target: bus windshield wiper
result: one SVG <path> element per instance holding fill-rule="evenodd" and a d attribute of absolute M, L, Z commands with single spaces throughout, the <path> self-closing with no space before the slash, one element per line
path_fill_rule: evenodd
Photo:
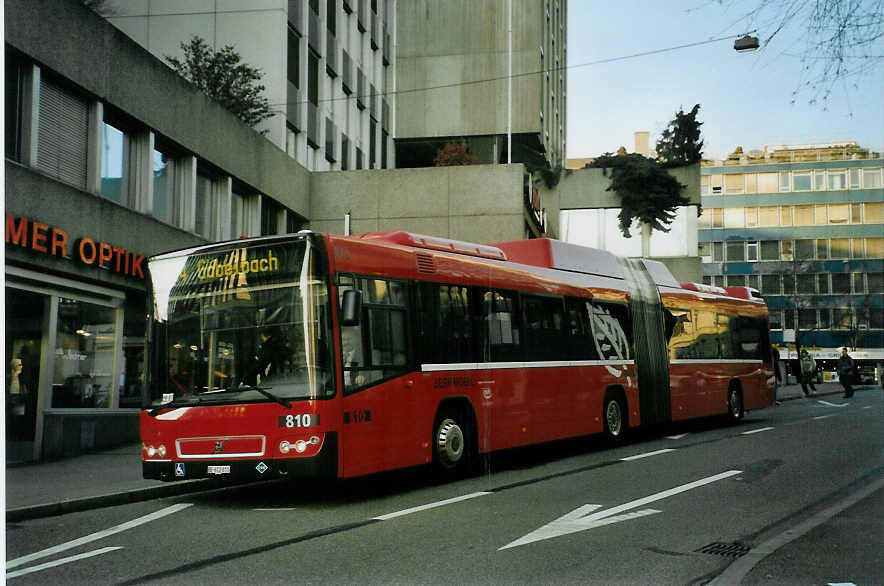
<path fill-rule="evenodd" d="M 235 392 L 250 391 L 256 391 L 275 402 L 279 403 L 287 408 L 291 408 L 291 402 L 270 392 L 271 387 L 266 387 L 258 385 L 241 385 L 222 388 L 205 391 L 200 395 Z"/>
<path fill-rule="evenodd" d="M 188 400 L 181 399 L 177 399 L 170 402 L 159 405 L 149 410 L 147 414 L 152 417 L 156 417 L 162 410 L 186 406 L 190 406 L 201 403 L 200 399 L 198 395 L 191 395 Z"/>

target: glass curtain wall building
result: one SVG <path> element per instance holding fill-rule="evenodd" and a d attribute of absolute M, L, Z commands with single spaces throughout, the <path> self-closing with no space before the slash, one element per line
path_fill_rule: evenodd
<path fill-rule="evenodd" d="M 740 147 L 724 161 L 704 161 L 701 170 L 701 195 L 703 212 L 699 220 L 699 245 L 705 283 L 720 286 L 748 286 L 760 289 L 770 309 L 772 338 L 784 359 L 795 359 L 796 345 L 809 350 L 822 365 L 821 378 L 834 381 L 834 365 L 841 347 L 849 347 L 852 356 L 863 365 L 862 377 L 868 382 L 873 376 L 880 382 L 884 351 L 884 186 L 884 159 L 881 154 L 847 141 L 843 143 L 775 146 L 744 153 Z"/>

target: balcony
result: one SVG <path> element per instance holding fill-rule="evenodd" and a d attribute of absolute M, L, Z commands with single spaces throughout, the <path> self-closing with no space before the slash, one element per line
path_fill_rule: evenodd
<path fill-rule="evenodd" d="M 327 33 L 326 71 L 331 78 L 335 78 L 338 76 L 338 72 L 337 43 L 335 34 L 330 29 Z"/>
<path fill-rule="evenodd" d="M 352 94 L 352 70 L 353 72 L 352 62 L 349 53 L 346 51 L 342 51 L 342 90 L 348 96 Z"/>
<path fill-rule="evenodd" d="M 292 126 L 296 133 L 303 131 L 301 111 L 301 97 L 299 89 L 290 81 L 287 84 L 286 111 L 286 118 L 288 123 Z"/>
<path fill-rule="evenodd" d="M 314 149 L 319 149 L 319 110 L 317 105 L 308 101 L 307 106 L 308 121 L 307 119 L 307 141 L 309 146 Z"/>

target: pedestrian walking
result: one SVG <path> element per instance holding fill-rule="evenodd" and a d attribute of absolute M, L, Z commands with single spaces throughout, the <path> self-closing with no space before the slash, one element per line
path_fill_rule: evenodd
<path fill-rule="evenodd" d="M 800 356 L 800 364 L 801 384 L 802 390 L 805 396 L 808 397 L 816 393 L 816 388 L 814 384 L 814 379 L 816 375 L 816 361 L 811 357 L 806 349 L 802 349 Z M 810 387 L 810 391 L 808 390 L 808 386 Z"/>
<path fill-rule="evenodd" d="M 843 398 L 849 398 L 853 396 L 854 391 L 852 386 L 855 368 L 855 362 L 848 354 L 847 348 L 843 346 L 842 352 L 837 364 L 837 369 L 840 381 L 844 389 L 844 393 Z"/>

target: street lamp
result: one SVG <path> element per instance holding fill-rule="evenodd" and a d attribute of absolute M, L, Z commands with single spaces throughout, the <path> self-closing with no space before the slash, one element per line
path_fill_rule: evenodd
<path fill-rule="evenodd" d="M 759 43 L 758 38 L 747 34 L 740 38 L 734 41 L 734 50 L 740 53 L 754 51 L 759 48 Z"/>

